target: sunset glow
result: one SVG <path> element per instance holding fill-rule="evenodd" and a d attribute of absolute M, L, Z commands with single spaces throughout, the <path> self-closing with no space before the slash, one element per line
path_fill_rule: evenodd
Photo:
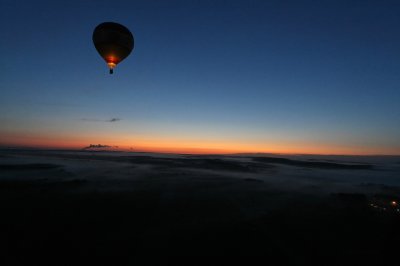
<path fill-rule="evenodd" d="M 3 135 L 0 144 L 4 147 L 24 147 L 54 149 L 69 149 L 80 150 L 92 143 L 113 146 L 108 150 L 149 152 L 178 153 L 207 154 L 251 153 L 269 153 L 292 154 L 312 154 L 335 155 L 394 155 L 398 154 L 398 149 L 389 147 L 385 149 L 381 147 L 378 148 L 352 147 L 329 144 L 306 142 L 272 142 L 259 143 L 226 141 L 222 139 L 208 140 L 192 140 L 160 137 L 159 139 L 154 138 L 121 136 L 116 137 L 115 139 L 111 136 L 94 138 L 90 136 L 85 136 L 81 138 L 74 136 L 60 135 L 54 136 L 43 134 L 31 135 L 17 134 L 11 135 Z M 61 144 L 60 137 L 63 139 Z"/>
<path fill-rule="evenodd" d="M 210 7 L 205 2 L 193 9 L 189 3 L 169 8 L 150 4 L 102 5 L 89 4 L 82 6 L 76 2 L 66 9 L 55 4 L 43 6 L 28 3 L 24 5 L 10 3 L 5 7 L 2 26 L 4 37 L 0 45 L 2 51 L 9 51 L 1 57 L 7 63 L 3 69 L 0 96 L 0 146 L 5 147 L 34 147 L 72 149 L 81 149 L 91 144 L 108 145 L 123 150 L 183 153 L 281 153 L 300 154 L 393 155 L 400 154 L 400 92 L 398 85 L 400 55 L 397 25 L 393 22 L 399 17 L 392 7 L 384 5 L 371 9 L 354 4 L 360 11 L 355 14 L 337 4 L 315 7 L 318 12 L 303 16 L 304 11 L 296 5 L 286 8 L 260 2 L 255 6 L 238 3 L 226 6 Z M 100 23 L 107 20 L 119 22 L 129 28 L 135 37 L 135 49 L 118 67 L 118 72 L 110 76 L 92 42 L 93 29 Z M 120 60 L 111 55 L 105 59 L 112 70 Z M 37 67 L 37 61 L 46 67 Z"/>

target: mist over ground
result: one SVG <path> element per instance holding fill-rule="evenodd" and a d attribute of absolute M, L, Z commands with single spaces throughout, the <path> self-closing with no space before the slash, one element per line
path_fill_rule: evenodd
<path fill-rule="evenodd" d="M 0 182 L 2 243 L 6 248 L 1 259 L 7 265 L 29 264 L 33 261 L 57 260 L 57 265 L 68 265 L 80 260 L 106 261 L 110 264 L 139 263 L 143 265 L 218 265 L 240 261 L 255 265 L 258 259 L 274 261 L 274 265 L 295 265 L 303 263 L 318 265 L 339 265 L 360 263 L 371 265 L 386 265 L 394 255 L 396 247 L 391 245 L 399 236 L 400 156 L 291 156 L 256 154 L 222 155 L 186 155 L 82 151 L 6 150 L 0 150 Z"/>

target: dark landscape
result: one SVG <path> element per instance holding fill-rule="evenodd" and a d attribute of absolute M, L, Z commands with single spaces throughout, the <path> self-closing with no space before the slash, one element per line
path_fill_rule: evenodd
<path fill-rule="evenodd" d="M 313 161 L 306 156 L 289 157 L 253 155 L 183 155 L 136 153 L 25 150 L 2 150 L 0 161 L 0 193 L 2 265 L 40 265 L 47 263 L 54 265 L 75 265 L 81 263 L 117 265 L 231 265 L 235 263 L 246 265 L 389 265 L 397 257 L 400 215 L 398 204 L 400 197 L 398 158 L 351 157 L 340 160 L 317 155 Z"/>

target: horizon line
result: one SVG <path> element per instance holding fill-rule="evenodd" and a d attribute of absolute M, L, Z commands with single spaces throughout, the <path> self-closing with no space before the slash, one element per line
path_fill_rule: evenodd
<path fill-rule="evenodd" d="M 148 153 L 163 154 L 186 155 L 243 155 L 250 154 L 269 155 L 267 154 L 274 155 L 301 156 L 360 156 L 368 157 L 379 156 L 385 156 L 400 157 L 400 154 L 356 154 L 322 153 L 296 153 L 274 152 L 267 152 L 269 151 L 261 152 L 250 152 L 252 151 L 244 152 L 217 152 L 213 153 L 207 152 L 197 152 L 192 153 L 188 152 L 161 151 L 153 150 L 154 149 L 149 150 L 121 149 L 94 149 L 76 148 L 54 147 L 44 147 L 22 146 L 18 146 L 0 145 L 0 149 L 5 150 L 31 150 L 54 151 L 71 151 L 94 152 L 115 152 L 138 153 Z"/>

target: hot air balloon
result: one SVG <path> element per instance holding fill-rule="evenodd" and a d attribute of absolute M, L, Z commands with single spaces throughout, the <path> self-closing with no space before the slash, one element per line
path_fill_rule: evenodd
<path fill-rule="evenodd" d="M 110 74 L 113 74 L 113 70 L 116 66 L 119 63 L 123 60 L 130 54 L 134 47 L 134 39 L 132 33 L 124 26 L 120 24 L 112 22 L 105 22 L 98 25 L 95 29 L 92 37 L 94 45 L 96 49 L 100 55 L 106 62 L 110 70 Z"/>

